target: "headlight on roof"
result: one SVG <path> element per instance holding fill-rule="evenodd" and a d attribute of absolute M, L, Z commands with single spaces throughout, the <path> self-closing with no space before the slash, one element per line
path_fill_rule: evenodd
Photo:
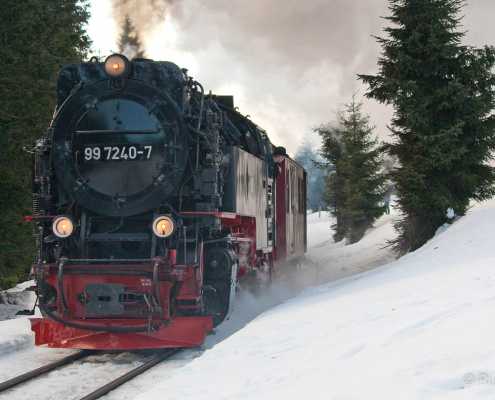
<path fill-rule="evenodd" d="M 113 54 L 106 58 L 104 63 L 104 67 L 106 74 L 112 78 L 126 77 L 130 71 L 130 64 L 128 59 L 124 56 L 120 54 Z"/>

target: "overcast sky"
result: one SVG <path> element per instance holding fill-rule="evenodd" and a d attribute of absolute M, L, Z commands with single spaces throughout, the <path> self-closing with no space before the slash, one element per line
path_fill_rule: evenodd
<path fill-rule="evenodd" d="M 113 0 L 92 0 L 92 17 L 88 33 L 93 37 L 95 54 L 106 55 L 117 49 L 118 21 L 128 12 L 142 33 L 147 54 L 150 58 L 172 61 L 185 68 L 208 90 L 221 94 L 233 94 L 241 112 L 249 114 L 254 122 L 266 129 L 274 143 L 286 146 L 291 153 L 295 152 L 299 144 L 306 138 L 317 144 L 319 139 L 311 132 L 314 127 L 333 120 L 336 112 L 356 93 L 361 96 L 365 89 L 356 78 L 356 73 L 374 73 L 380 49 L 371 35 L 380 35 L 384 22 L 380 17 L 388 14 L 387 0 Z M 476 45 L 488 44 L 495 45 L 495 0 L 469 0 L 465 11 L 464 28 L 468 31 L 465 43 Z M 365 110 L 369 113 L 380 137 L 386 139 L 387 135 L 386 125 L 392 112 L 375 102 L 365 101 Z"/>

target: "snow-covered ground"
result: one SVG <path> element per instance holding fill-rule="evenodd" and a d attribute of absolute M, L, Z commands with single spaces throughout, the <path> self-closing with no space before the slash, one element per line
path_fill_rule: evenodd
<path fill-rule="evenodd" d="M 141 394 L 138 399 L 225 399 L 419 399 L 491 399 L 495 397 L 495 324 L 490 320 L 495 314 L 495 252 L 493 244 L 495 213 L 495 201 L 490 201 L 471 210 L 467 216 L 439 234 L 420 250 L 381 268 L 308 290 L 300 296 L 264 313 L 246 326 L 180 369 L 170 370 L 147 391 Z M 326 243 L 310 254 L 321 262 L 331 255 L 324 252 L 324 247 L 335 248 L 340 246 Z M 375 235 L 380 235 L 379 231 L 385 227 L 375 229 Z M 358 259 L 353 252 L 348 258 Z M 358 248 L 367 249 L 364 242 Z M 352 250 L 344 249 L 342 255 Z M 366 240 L 371 240 L 371 231 Z"/>
<path fill-rule="evenodd" d="M 314 214 L 309 217 L 309 263 L 260 296 L 241 291 L 236 312 L 209 337 L 203 349 L 182 352 L 174 359 L 155 368 L 107 396 L 109 400 L 190 399 L 298 399 L 302 398 L 346 400 L 357 399 L 491 399 L 495 397 L 495 342 L 495 324 L 490 321 L 495 309 L 495 248 L 492 243 L 495 230 L 495 200 L 474 207 L 467 216 L 445 229 L 421 249 L 396 261 L 385 246 L 387 240 L 393 238 L 392 216 L 384 216 L 360 243 L 350 246 L 330 241 L 329 216 Z M 33 348 L 30 342 L 25 341 L 25 347 L 5 356 L 1 355 L 1 343 L 6 332 L 14 338 L 27 333 L 24 319 L 0 322 L 0 381 L 20 371 L 60 356 L 60 351 Z M 104 367 L 92 369 L 90 361 L 68 373 L 60 372 L 64 387 L 60 387 L 64 399 L 72 398 L 64 388 L 73 380 L 72 395 L 89 391 L 87 387 L 79 388 L 86 373 L 98 371 L 98 379 L 108 375 L 108 362 L 117 371 L 122 363 L 110 358 Z M 46 396 L 32 387 L 37 399 L 62 398 Z M 6 397 L 10 399 L 26 398 L 26 391 Z M 133 361 L 130 355 L 122 355 L 124 360 Z"/>

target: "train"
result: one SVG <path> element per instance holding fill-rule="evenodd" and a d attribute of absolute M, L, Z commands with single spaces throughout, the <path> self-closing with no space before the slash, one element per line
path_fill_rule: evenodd
<path fill-rule="evenodd" d="M 302 257 L 306 251 L 306 171 L 289 157 L 283 147 L 273 145 L 266 132 L 235 108 L 233 97 L 205 93 L 203 86 L 172 62 L 127 58 L 121 54 L 112 54 L 104 60 L 93 58 L 86 62 L 62 66 L 58 76 L 56 91 L 57 103 L 49 128 L 33 145 L 33 207 L 32 216 L 37 252 L 32 271 L 36 284 L 37 302 L 41 315 L 30 319 L 36 345 L 51 347 L 98 350 L 132 350 L 193 347 L 201 345 L 208 334 L 232 313 L 238 287 L 242 282 L 262 277 L 270 279 L 291 260 Z"/>

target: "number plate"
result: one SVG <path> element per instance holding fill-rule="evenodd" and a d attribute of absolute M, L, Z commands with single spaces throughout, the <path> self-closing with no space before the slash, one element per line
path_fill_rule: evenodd
<path fill-rule="evenodd" d="M 153 147 L 152 145 L 123 145 L 101 146 L 95 146 L 91 145 L 83 147 L 82 156 L 82 160 L 86 162 L 97 161 L 121 161 L 136 160 L 141 161 L 150 160 L 151 158 Z"/>

